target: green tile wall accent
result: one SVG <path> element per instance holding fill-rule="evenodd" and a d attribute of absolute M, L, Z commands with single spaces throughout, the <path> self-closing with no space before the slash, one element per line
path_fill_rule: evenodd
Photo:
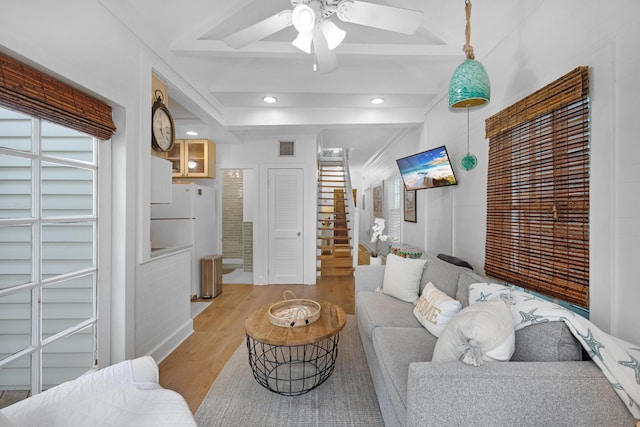
<path fill-rule="evenodd" d="M 243 222 L 243 270 L 246 272 L 253 272 L 253 222 Z"/>
<path fill-rule="evenodd" d="M 222 183 L 222 247 L 223 257 L 229 259 L 243 259 L 243 170 L 233 170 L 223 170 Z"/>

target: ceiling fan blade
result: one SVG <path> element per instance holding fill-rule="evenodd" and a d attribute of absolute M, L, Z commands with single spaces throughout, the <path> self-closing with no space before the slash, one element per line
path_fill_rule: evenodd
<path fill-rule="evenodd" d="M 329 48 L 327 39 L 321 30 L 318 27 L 313 33 L 313 41 L 315 60 L 315 65 L 317 65 L 317 70 L 322 73 L 329 73 L 333 71 L 337 68 L 337 58 L 335 52 Z"/>
<path fill-rule="evenodd" d="M 407 34 L 412 34 L 420 27 L 422 20 L 423 12 L 419 11 L 376 4 L 355 0 L 343 0 L 338 4 L 336 15 L 343 21 L 377 28 Z"/>
<path fill-rule="evenodd" d="M 292 25 L 292 10 L 287 9 L 235 33 L 224 38 L 226 44 L 233 48 L 238 49 L 256 41 L 260 40 L 285 28 Z"/>

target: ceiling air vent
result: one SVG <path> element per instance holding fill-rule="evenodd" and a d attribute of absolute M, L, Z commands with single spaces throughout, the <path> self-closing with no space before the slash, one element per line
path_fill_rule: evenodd
<path fill-rule="evenodd" d="M 295 145 L 294 141 L 280 141 L 279 144 L 279 155 L 282 156 L 294 156 L 294 149 Z"/>

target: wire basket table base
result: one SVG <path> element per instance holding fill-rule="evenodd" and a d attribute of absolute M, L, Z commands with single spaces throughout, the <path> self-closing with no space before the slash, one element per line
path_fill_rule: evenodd
<path fill-rule="evenodd" d="M 321 384 L 330 376 L 334 369 L 338 351 L 339 334 L 330 337 L 311 344 L 286 346 L 269 344 L 258 341 L 248 335 L 246 340 L 249 356 L 249 363 L 256 381 L 270 391 L 287 396 L 297 396 L 307 393 Z"/>

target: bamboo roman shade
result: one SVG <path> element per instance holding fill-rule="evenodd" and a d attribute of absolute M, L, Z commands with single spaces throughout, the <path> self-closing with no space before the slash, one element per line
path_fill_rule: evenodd
<path fill-rule="evenodd" d="M 487 197 L 487 225 L 485 271 L 487 275 L 587 308 L 589 301 L 589 196 L 590 128 L 588 86 L 588 67 L 580 67 L 486 120 L 486 134 L 490 141 L 489 151 Z"/>
<path fill-rule="evenodd" d="M 36 117 L 80 131 L 104 140 L 110 139 L 116 129 L 112 119 L 112 111 L 110 106 L 70 86 L 0 53 L 0 105 Z"/>

